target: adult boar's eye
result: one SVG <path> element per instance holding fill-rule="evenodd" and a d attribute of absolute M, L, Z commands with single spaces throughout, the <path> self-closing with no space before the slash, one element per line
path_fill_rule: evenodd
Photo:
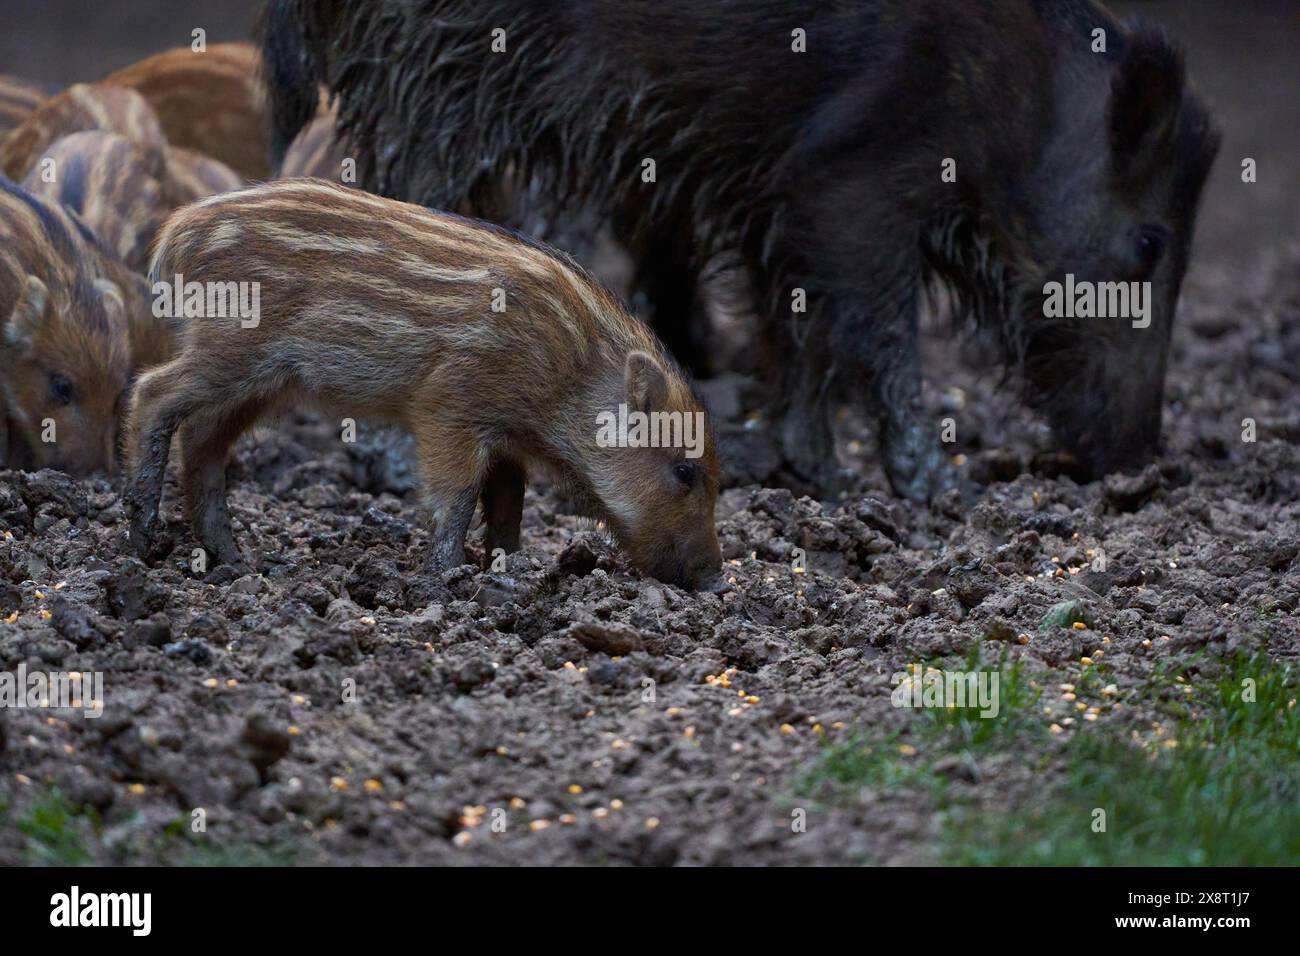
<path fill-rule="evenodd" d="M 70 380 L 63 373 L 53 372 L 49 376 L 49 388 L 51 399 L 56 405 L 66 406 L 73 401 L 73 386 Z"/>
<path fill-rule="evenodd" d="M 694 486 L 698 473 L 698 469 L 693 463 L 686 461 L 679 461 L 673 467 L 673 475 L 684 488 L 689 489 Z"/>
<path fill-rule="evenodd" d="M 1139 264 L 1138 275 L 1138 281 L 1143 281 L 1149 278 L 1154 272 L 1164 253 L 1166 242 L 1164 231 L 1156 227 L 1144 227 L 1140 232 L 1136 241 L 1136 251 Z"/>

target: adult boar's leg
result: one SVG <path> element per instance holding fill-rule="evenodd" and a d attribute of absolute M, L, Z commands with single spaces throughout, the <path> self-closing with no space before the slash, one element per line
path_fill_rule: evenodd
<path fill-rule="evenodd" d="M 906 271 L 895 273 L 892 281 L 882 281 L 874 287 L 869 313 L 858 309 L 836 309 L 831 339 L 838 380 L 860 395 L 865 390 L 876 416 L 881 463 L 895 493 L 916 502 L 927 502 L 960 483 L 940 443 L 938 424 L 927 419 L 922 408 L 922 373 L 919 349 L 918 316 L 918 283 Z"/>
<path fill-rule="evenodd" d="M 925 502 L 958 485 L 958 478 L 940 444 L 938 423 L 929 421 L 921 407 L 922 373 L 920 362 L 916 292 L 913 288 L 901 313 L 873 326 L 862 343 L 872 351 L 869 355 L 852 357 L 863 363 L 869 363 L 869 393 L 876 412 L 882 465 L 896 493 L 913 501 Z"/>
<path fill-rule="evenodd" d="M 645 318 L 676 360 L 695 375 L 706 376 L 711 368 L 707 348 L 708 316 L 700 296 L 694 253 L 694 239 L 689 225 L 666 225 L 638 232 L 643 211 L 638 209 L 634 213 L 620 212 L 614 215 L 614 230 L 623 246 L 630 250 L 637 264 L 631 286 L 644 297 L 648 313 Z"/>
<path fill-rule="evenodd" d="M 854 401 L 865 397 L 877 419 L 881 463 L 896 494 L 923 503 L 958 483 L 940 447 L 937 423 L 932 426 L 922 415 L 918 319 L 918 302 L 921 285 L 921 253 L 915 228 L 903 217 L 888 214 L 892 200 L 881 195 L 878 179 L 869 175 L 818 180 L 806 188 L 807 201 L 799 205 L 792 219 L 791 247 L 802 254 L 802 286 L 807 290 L 809 315 L 804 350 L 815 357 L 818 349 L 827 356 L 829 389 Z M 795 420 L 786 431 L 813 426 L 811 413 Z M 829 416 L 827 422 L 819 443 L 829 440 Z M 815 362 L 804 375 L 816 375 L 821 371 Z M 854 219 L 845 219 L 845 210 L 854 211 Z"/>
<path fill-rule="evenodd" d="M 841 479 L 831 422 L 830 390 L 832 378 L 832 363 L 825 347 L 829 338 L 824 315 L 813 319 L 801 345 L 787 356 L 783 377 L 783 413 L 780 426 L 782 452 L 787 466 L 798 477 L 810 483 L 823 495 L 832 496 L 839 490 Z"/>

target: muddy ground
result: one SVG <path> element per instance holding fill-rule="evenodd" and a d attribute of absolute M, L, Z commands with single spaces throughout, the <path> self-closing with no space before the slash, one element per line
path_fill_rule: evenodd
<path fill-rule="evenodd" d="M 95 862 L 185 860 L 199 850 L 237 862 L 265 852 L 331 863 L 797 863 L 930 861 L 927 814 L 891 795 L 814 813 L 805 833 L 790 830 L 801 772 L 827 742 L 888 728 L 905 732 L 913 714 L 890 707 L 891 676 L 911 663 L 960 658 L 982 637 L 993 659 L 999 640 L 1045 686 L 1072 679 L 1084 657 L 1104 658 L 1127 711 L 1103 702 L 1102 720 L 1138 720 L 1145 702 L 1124 695 L 1162 657 L 1264 648 L 1273 659 L 1300 658 L 1295 614 L 1300 602 L 1300 411 L 1294 401 L 1300 357 L 1300 254 L 1291 253 L 1262 300 L 1214 303 L 1213 288 L 1191 289 L 1169 389 L 1168 454 L 1140 475 L 1079 487 L 1025 437 L 1038 435 L 1029 419 L 959 369 L 933 405 L 964 422 L 966 468 L 988 482 L 976 506 L 920 509 L 889 498 L 877 474 L 842 502 L 818 502 L 778 488 L 731 487 L 720 500 L 720 531 L 734 591 L 722 597 L 693 595 L 632 575 L 596 533 L 564 514 L 552 495 L 529 492 L 524 549 L 500 574 L 464 569 L 436 582 L 418 571 L 428 539 L 413 497 L 366 491 L 368 468 L 321 422 L 304 418 L 262 428 L 241 443 L 232 472 L 235 528 L 253 567 L 190 572 L 190 546 L 168 487 L 174 555 L 152 570 L 125 553 L 121 503 L 114 487 L 48 472 L 0 475 L 0 603 L 17 618 L 0 626 L 0 661 L 5 669 L 103 671 L 106 713 L 94 721 L 66 712 L 0 710 L 2 795 L 15 814 L 54 785 L 69 806 L 95 809 L 87 845 Z M 1088 627 L 1038 630 L 1050 606 L 1082 600 Z M 0 829 L 0 862 L 18 862 L 32 849 L 20 828 Z M 1069 733 L 1094 732 L 1066 708 L 1040 719 Z M 1259 441 L 1242 443 L 1240 419 L 1254 417 Z M 968 785 L 997 793 L 996 767 Z M 196 808 L 206 811 L 206 834 L 187 833 Z M 806 551 L 806 574 L 791 571 L 792 548 Z M 1107 555 L 1107 571 L 1092 570 L 1097 548 Z M 1264 636 L 1265 612 L 1280 621 Z"/>
<path fill-rule="evenodd" d="M 1300 233 L 1286 208 L 1242 251 L 1241 199 L 1221 177 L 1203 219 L 1201 253 L 1186 285 L 1166 393 L 1165 454 L 1143 473 L 1080 486 L 1063 471 L 1044 430 L 982 366 L 978 351 L 937 332 L 927 341 L 931 413 L 958 422 L 953 452 L 979 489 L 974 506 L 954 498 L 924 509 L 892 498 L 873 460 L 871 431 L 851 413 L 840 422 L 843 458 L 858 477 L 843 501 L 818 501 L 770 486 L 771 441 L 742 411 L 756 386 L 735 376 L 705 385 L 722 427 L 732 484 L 719 501 L 719 529 L 733 591 L 723 596 L 689 594 L 630 573 L 617 553 L 545 489 L 529 489 L 522 551 L 500 573 L 464 568 L 438 581 L 419 571 L 428 538 L 414 494 L 383 490 L 374 458 L 340 441 L 336 425 L 306 415 L 264 425 L 240 443 L 231 471 L 231 512 L 250 567 L 195 570 L 171 482 L 164 510 L 175 551 L 152 568 L 129 556 L 118 488 L 53 472 L 0 472 L 0 668 L 105 674 L 105 714 L 94 720 L 70 711 L 0 709 L 0 864 L 49 861 L 156 862 L 731 864 L 928 863 L 947 859 L 935 808 L 915 791 L 865 787 L 849 800 L 825 800 L 809 777 L 830 744 L 888 738 L 909 749 L 916 715 L 891 706 L 892 677 L 910 664 L 965 660 L 977 643 L 985 660 L 1018 661 L 1045 698 L 1032 714 L 1046 729 L 1032 753 L 966 766 L 962 753 L 924 755 L 989 814 L 1054 771 L 1061 746 L 1076 734 L 1145 732 L 1157 711 L 1140 691 L 1161 664 L 1192 662 L 1189 679 L 1244 650 L 1280 663 L 1300 659 Z M 1113 693 L 1071 702 L 1055 689 L 1102 665 Z M 1073 599 L 1084 627 L 1039 628 L 1051 607 Z M 1249 82 L 1221 72 L 1221 97 Z M 1256 441 L 1242 441 L 1244 418 L 1255 420 Z M 791 568 L 795 547 L 807 554 L 803 574 Z M 1247 154 L 1230 137 L 1226 162 Z M 1285 179 L 1273 196 L 1295 203 Z"/>

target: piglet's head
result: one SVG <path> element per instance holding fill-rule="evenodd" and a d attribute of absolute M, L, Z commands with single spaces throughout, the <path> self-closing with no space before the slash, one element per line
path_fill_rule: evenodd
<path fill-rule="evenodd" d="M 6 316 L 0 345 L 5 369 L 3 384 L 9 417 L 29 448 L 35 467 L 51 467 L 79 475 L 115 470 L 119 418 L 130 379 L 131 369 L 125 308 L 117 286 L 103 279 L 82 279 L 68 287 L 49 287 L 40 277 L 28 275 L 10 315 Z"/>
<path fill-rule="evenodd" d="M 721 578 L 721 553 L 713 518 L 719 486 L 719 465 L 708 415 L 682 376 L 663 359 L 644 351 L 632 351 L 626 357 L 617 419 L 622 432 L 602 451 L 603 473 L 596 485 L 612 532 L 637 569 L 660 580 L 689 588 L 719 592 L 727 589 Z"/>

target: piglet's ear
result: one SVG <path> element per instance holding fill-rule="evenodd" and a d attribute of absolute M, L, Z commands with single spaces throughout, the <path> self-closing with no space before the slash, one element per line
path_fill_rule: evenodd
<path fill-rule="evenodd" d="M 26 353 L 31 351 L 39 335 L 48 300 L 48 291 L 44 283 L 37 277 L 29 275 L 12 312 L 6 322 L 4 330 L 4 342 L 7 347 L 18 352 Z"/>
<path fill-rule="evenodd" d="M 1110 143 L 1114 168 L 1120 176 L 1141 175 L 1160 159 L 1169 144 L 1180 107 L 1185 83 L 1185 67 L 1181 53 L 1160 33 L 1139 33 L 1128 38 L 1112 81 L 1109 109 Z"/>
<path fill-rule="evenodd" d="M 94 287 L 98 301 L 104 312 L 106 318 L 111 326 L 119 326 L 125 318 L 125 307 L 122 294 L 117 284 L 107 279 L 99 278 L 94 280 Z"/>
<path fill-rule="evenodd" d="M 627 358 L 625 368 L 625 380 L 630 409 L 647 413 L 658 410 L 663 410 L 667 402 L 668 392 L 668 381 L 666 373 L 660 363 L 650 354 L 639 351 L 632 351 Z"/>

